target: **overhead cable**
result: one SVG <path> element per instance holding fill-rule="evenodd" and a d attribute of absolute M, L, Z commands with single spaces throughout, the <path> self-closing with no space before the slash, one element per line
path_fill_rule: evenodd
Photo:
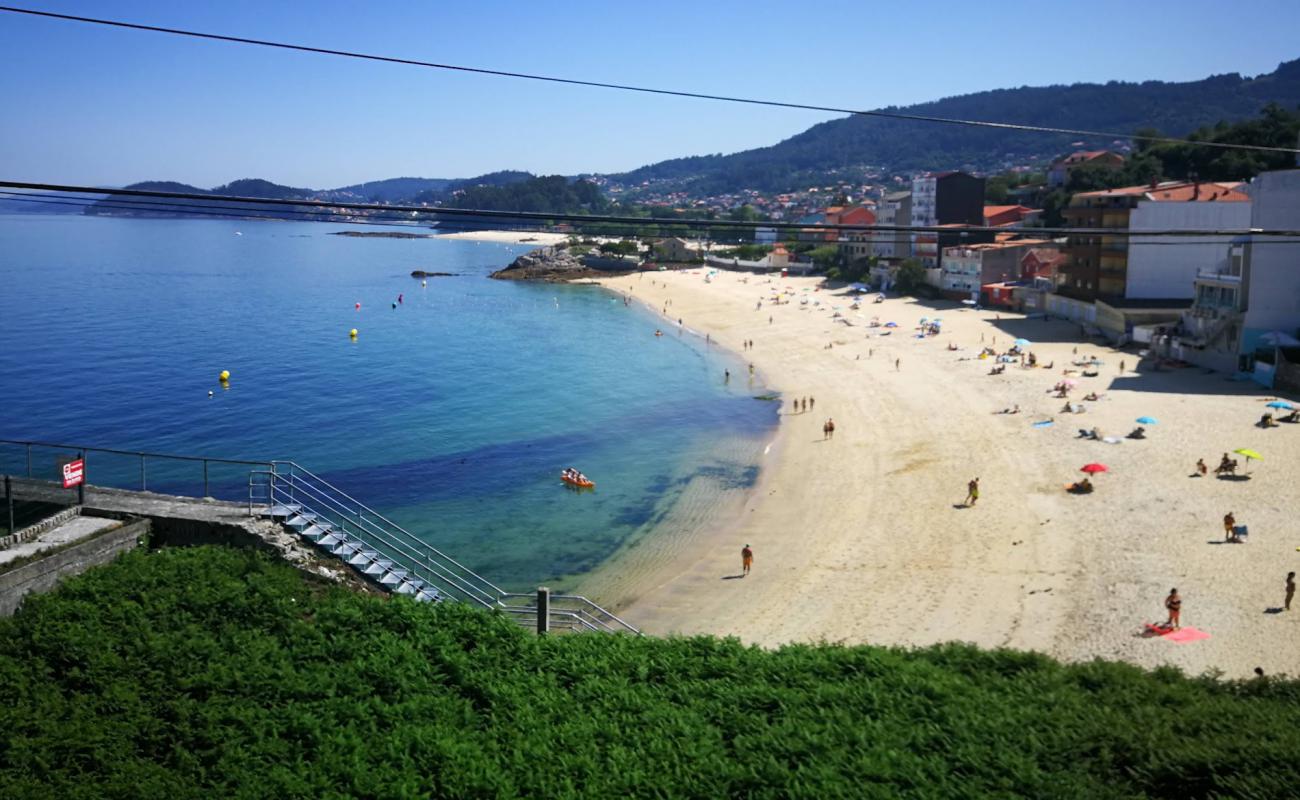
<path fill-rule="evenodd" d="M 392 213 L 412 212 L 439 218 L 461 219 L 466 218 L 547 222 L 567 222 L 575 224 L 618 224 L 638 227 L 669 226 L 714 229 L 752 230 L 758 228 L 794 229 L 852 234 L 871 232 L 927 233 L 952 235 L 978 233 L 1008 233 L 1010 229 L 1000 226 L 976 225 L 859 225 L 711 219 L 688 219 L 551 212 L 508 211 L 368 203 L 353 203 L 300 199 L 261 198 L 137 189 L 123 189 L 0 180 L 0 187 L 33 191 L 133 197 L 147 197 L 224 203 L 338 209 Z M 1012 229 L 1018 235 L 1064 236 L 1165 237 L 1236 237 L 1254 235 L 1285 237 L 1300 237 L 1300 230 L 1244 229 L 1171 229 L 1135 231 L 1127 228 L 1101 228 L 1030 226 Z"/>

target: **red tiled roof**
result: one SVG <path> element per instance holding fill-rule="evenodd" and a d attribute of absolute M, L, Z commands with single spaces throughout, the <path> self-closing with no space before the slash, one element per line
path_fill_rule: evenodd
<path fill-rule="evenodd" d="M 1078 197 L 1142 196 L 1155 201 L 1190 201 L 1243 202 L 1249 200 L 1249 196 L 1237 189 L 1244 182 L 1203 182 L 1171 181 L 1157 184 L 1154 188 L 1150 184 L 1087 192 L 1074 195 Z"/>

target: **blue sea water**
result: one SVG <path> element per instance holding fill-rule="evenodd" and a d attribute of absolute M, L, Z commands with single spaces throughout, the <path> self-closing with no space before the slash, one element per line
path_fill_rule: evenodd
<path fill-rule="evenodd" d="M 646 310 L 595 287 L 524 284 L 486 279 L 529 247 L 437 239 L 350 238 L 331 232 L 382 228 L 315 223 L 143 219 L 24 215 L 0 217 L 0 437 L 235 458 L 295 460 L 502 585 L 523 589 L 544 581 L 569 583 L 639 537 L 658 535 L 668 519 L 706 524 L 711 502 L 752 485 L 763 441 L 776 422 L 776 405 L 753 399 L 762 389 L 746 382 L 744 365 L 689 335 L 652 336 L 663 323 Z M 90 482 L 138 489 L 138 460 L 98 455 L 86 464 Z M 150 490 L 195 491 L 200 476 L 192 466 L 149 463 Z M 219 497 L 247 498 L 247 469 L 227 466 L 211 473 Z M 557 472 L 574 464 L 599 482 L 594 494 L 565 491 Z M 22 473 L 22 450 L 0 446 L 0 471 Z M 57 452 L 37 451 L 37 473 L 52 476 Z M 411 269 L 460 273 L 420 284 Z M 695 511 L 674 517 L 674 505 L 689 489 Z M 217 384 L 222 369 L 232 372 L 228 389 Z"/>

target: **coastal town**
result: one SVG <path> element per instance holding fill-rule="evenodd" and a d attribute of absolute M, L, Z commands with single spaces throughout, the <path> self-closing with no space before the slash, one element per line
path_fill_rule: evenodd
<path fill-rule="evenodd" d="M 946 0 L 896 4 L 675 3 L 645 11 L 627 4 L 249 4 L 34 0 L 0 9 L 10 123 L 0 136 L 0 798 L 503 798 L 1297 798 L 1300 784 L 1300 502 L 1300 68 L 1295 1 L 984 8 Z"/>

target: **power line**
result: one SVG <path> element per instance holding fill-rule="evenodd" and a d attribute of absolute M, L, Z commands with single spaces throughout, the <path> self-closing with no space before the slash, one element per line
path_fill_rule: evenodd
<path fill-rule="evenodd" d="M 402 227 L 438 231 L 437 227 L 416 223 L 405 217 L 391 217 L 341 218 L 336 214 L 312 212 L 298 212 L 284 211 L 277 214 L 257 214 L 252 211 L 214 210 L 212 206 L 172 204 L 128 200 L 118 204 L 92 198 L 44 199 L 58 196 L 0 191 L 0 196 L 6 196 L 13 202 L 68 206 L 80 208 L 98 207 L 119 210 L 153 212 L 158 215 L 181 214 L 188 216 L 278 221 Z M 1213 239 L 1199 238 L 1195 241 L 1130 242 L 1129 247 L 1181 247 L 1210 245 L 1223 246 L 1242 244 L 1240 239 Z M 485 221 L 461 220 L 456 225 L 463 227 L 514 230 L 521 232 L 536 232 L 536 227 L 524 227 Z M 1300 237 L 1275 241 L 1252 241 L 1254 247 L 1268 245 L 1300 245 Z M 288 219 L 280 215 L 293 213 L 311 215 L 309 219 Z M 1140 238 L 1143 232 L 1133 231 L 1130 238 Z M 625 235 L 632 236 L 635 232 L 628 228 Z M 1007 233 L 1018 233 L 1018 229 L 1009 229 Z"/>
<path fill-rule="evenodd" d="M 289 199 L 259 198 L 135 189 L 124 189 L 1 181 L 0 187 L 44 192 L 192 200 L 222 203 L 306 207 L 367 211 L 412 213 L 454 219 L 460 224 L 490 220 L 498 224 L 521 220 L 583 224 L 623 225 L 639 229 L 654 227 L 749 231 L 759 228 L 791 229 L 846 233 L 876 232 L 954 234 L 988 233 L 1033 236 L 1194 237 L 1202 239 L 1253 236 L 1300 238 L 1300 230 L 1238 229 L 1201 230 L 1185 229 L 1139 230 L 1108 228 L 1026 227 L 1012 229 L 996 226 L 965 226 L 961 227 L 905 225 L 850 225 L 819 223 L 807 224 L 759 221 L 715 220 L 488 210 Z M 246 216 L 261 209 L 218 207 L 235 216 Z M 191 204 L 156 204 L 173 206 L 178 212 L 198 206 Z M 282 212 L 330 216 L 334 214 L 299 210 Z M 28 192 L 4 192 L 12 196 Z M 124 202 L 144 203 L 148 201 L 133 200 Z"/>
<path fill-rule="evenodd" d="M 161 33 L 210 40 L 419 67 L 562 84 L 678 97 L 899 120 L 1050 134 L 1098 137 L 1160 143 L 1175 143 L 1215 148 L 1296 154 L 1300 149 L 1272 146 L 1196 141 L 1172 137 L 1148 136 L 1134 134 L 943 117 L 878 110 L 868 111 L 836 107 L 657 88 L 590 80 L 575 79 L 434 62 L 188 30 L 6 6 L 0 6 L 0 11 L 142 31 Z"/>

